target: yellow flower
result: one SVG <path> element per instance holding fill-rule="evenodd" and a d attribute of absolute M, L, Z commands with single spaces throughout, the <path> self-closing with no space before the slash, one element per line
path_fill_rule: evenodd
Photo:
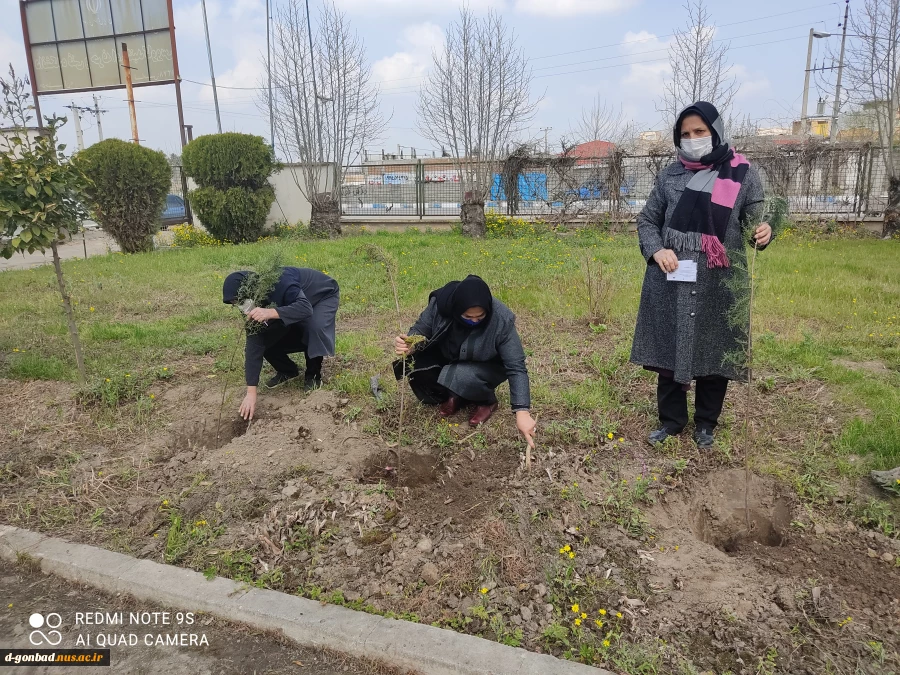
<path fill-rule="evenodd" d="M 587 619 L 588 617 L 589 616 L 585 613 L 581 613 L 580 618 L 583 619 Z"/>
<path fill-rule="evenodd" d="M 168 367 L 163 367 L 163 371 L 166 372 L 168 371 Z"/>
<path fill-rule="evenodd" d="M 617 612 L 616 615 L 616 617 L 620 619 L 624 617 L 623 616 L 621 612 Z"/>
<path fill-rule="evenodd" d="M 559 549 L 559 553 L 562 554 L 566 554 L 565 547 L 563 547 Z"/>
<path fill-rule="evenodd" d="M 618 439 L 620 443 L 624 442 L 625 441 L 624 437 L 621 437 Z"/>
<path fill-rule="evenodd" d="M 601 615 L 606 615 L 607 611 L 605 609 L 601 609 L 597 612 Z"/>
<path fill-rule="evenodd" d="M 577 613 L 580 611 L 580 607 L 578 603 L 574 603 L 571 608 L 572 612 Z"/>
<path fill-rule="evenodd" d="M 155 399 L 155 395 L 154 394 L 150 394 L 149 397 L 151 400 Z"/>
<path fill-rule="evenodd" d="M 612 432 L 610 432 L 607 434 L 607 438 L 609 439 L 613 439 L 614 435 Z"/>
<path fill-rule="evenodd" d="M 578 483 L 576 482 L 577 483 L 573 483 L 573 487 L 577 487 L 576 488 L 578 487 Z"/>
<path fill-rule="evenodd" d="M 92 305 L 89 309 L 90 312 L 94 312 L 95 310 L 95 309 Z"/>
<path fill-rule="evenodd" d="M 166 499 L 164 499 L 162 503 L 163 506 L 167 506 L 169 503 L 170 502 Z"/>
<path fill-rule="evenodd" d="M 603 644 L 604 647 L 610 647 L 611 642 L 607 639 L 605 639 L 602 644 Z"/>
<path fill-rule="evenodd" d="M 13 351 L 14 352 L 16 353 L 20 351 L 19 350 L 18 348 L 14 348 Z"/>
<path fill-rule="evenodd" d="M 159 536 L 158 533 L 154 533 L 153 536 L 153 537 L 157 537 Z"/>
<path fill-rule="evenodd" d="M 571 551 L 571 546 L 567 544 L 561 549 L 563 553 L 564 552 L 567 553 Z"/>
<path fill-rule="evenodd" d="M 570 559 L 574 559 L 576 557 L 576 553 L 574 552 L 569 552 L 568 555 Z"/>
<path fill-rule="evenodd" d="M 8 608 L 12 608 L 13 607 L 13 603 L 9 603 L 8 606 Z"/>
<path fill-rule="evenodd" d="M 598 628 L 602 628 L 604 624 L 602 620 L 597 619 L 596 621 L 595 619 L 595 624 L 596 624 Z"/>
<path fill-rule="evenodd" d="M 479 592 L 483 595 L 488 593 L 488 589 L 486 587 L 482 587 Z"/>
<path fill-rule="evenodd" d="M 110 382 L 110 378 L 106 378 L 105 380 L 106 382 Z"/>
<path fill-rule="evenodd" d="M 126 373 L 125 376 L 126 378 L 130 378 L 130 374 Z"/>

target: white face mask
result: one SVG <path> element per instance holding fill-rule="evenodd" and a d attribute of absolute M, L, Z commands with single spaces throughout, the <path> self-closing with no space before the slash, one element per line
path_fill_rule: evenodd
<path fill-rule="evenodd" d="M 711 135 L 705 137 L 690 139 L 682 139 L 680 144 L 681 154 L 685 159 L 692 161 L 698 161 L 703 157 L 711 153 L 713 148 Z"/>

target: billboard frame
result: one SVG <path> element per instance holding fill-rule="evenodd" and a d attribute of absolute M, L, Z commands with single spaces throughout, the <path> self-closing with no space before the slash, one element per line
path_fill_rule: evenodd
<path fill-rule="evenodd" d="M 126 84 L 100 86 L 84 88 L 61 89 L 53 92 L 38 93 L 32 49 L 33 44 L 41 45 L 48 44 L 58 45 L 67 41 L 59 41 L 32 43 L 28 28 L 26 6 L 35 0 L 19 0 L 20 12 L 27 64 L 37 119 L 38 128 L 44 128 L 40 107 L 39 96 L 106 91 L 126 88 Z M 181 80 L 178 62 L 173 9 L 173 0 L 166 0 L 168 20 L 168 30 L 172 52 L 173 79 L 134 83 L 132 87 L 139 87 L 163 85 L 174 85 L 181 143 L 182 148 L 186 145 L 186 132 L 181 91 Z M 113 35 L 116 44 L 117 63 L 121 69 L 121 39 L 127 40 L 137 36 L 146 36 L 147 30 Z M 161 29 L 148 32 L 161 33 Z"/>

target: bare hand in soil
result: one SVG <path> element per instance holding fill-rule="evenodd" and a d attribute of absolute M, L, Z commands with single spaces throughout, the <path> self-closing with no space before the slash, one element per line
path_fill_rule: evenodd
<path fill-rule="evenodd" d="M 255 410 L 257 399 L 257 393 L 255 388 L 248 387 L 247 392 L 241 404 L 239 411 L 240 416 L 245 420 L 252 420 Z"/>
<path fill-rule="evenodd" d="M 529 447 L 533 450 L 535 446 L 533 437 L 536 430 L 536 422 L 528 411 L 518 411 L 516 414 L 516 422 L 517 428 L 527 442 Z"/>
<path fill-rule="evenodd" d="M 396 354 L 402 356 L 407 355 L 410 351 L 410 347 L 405 340 L 409 337 L 405 334 L 396 337 L 394 345 Z"/>

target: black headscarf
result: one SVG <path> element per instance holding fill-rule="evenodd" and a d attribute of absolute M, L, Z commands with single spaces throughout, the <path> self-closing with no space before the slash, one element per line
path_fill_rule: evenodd
<path fill-rule="evenodd" d="M 231 304 L 240 299 L 239 294 L 240 289 L 248 275 L 253 273 L 246 271 L 236 271 L 227 276 L 223 284 L 223 303 L 227 304 Z"/>
<path fill-rule="evenodd" d="M 491 318 L 493 299 L 489 286 L 477 275 L 470 275 L 461 281 L 453 281 L 431 293 L 429 297 L 436 299 L 438 312 L 444 317 L 451 320 L 449 328 L 438 339 L 439 348 L 442 355 L 451 361 L 457 360 L 463 343 L 473 331 L 487 325 Z M 485 317 L 476 325 L 469 325 L 462 318 L 462 314 L 472 307 L 482 307 L 485 311 Z"/>

